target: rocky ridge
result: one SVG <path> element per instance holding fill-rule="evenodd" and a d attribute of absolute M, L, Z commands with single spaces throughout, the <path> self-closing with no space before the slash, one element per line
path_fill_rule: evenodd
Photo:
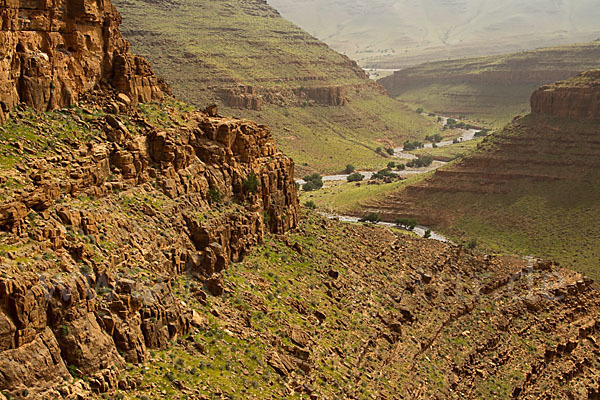
<path fill-rule="evenodd" d="M 149 64 L 142 58 L 129 54 L 129 45 L 122 37 L 118 29 L 121 19 L 119 14 L 109 1 L 76 1 L 63 0 L 56 2 L 37 0 L 24 3 L 16 0 L 4 0 L 0 5 L 1 22 L 0 31 L 0 41 L 3 51 L 3 58 L 0 67 L 0 120 L 5 120 L 5 114 L 21 102 L 42 111 L 74 105 L 83 94 L 103 85 L 109 85 L 128 96 L 134 104 L 161 99 L 166 88 L 153 73 Z"/>
<path fill-rule="evenodd" d="M 198 298 L 223 293 L 223 273 L 231 261 L 239 261 L 269 233 L 281 234 L 297 225 L 297 204 L 293 162 L 277 150 L 267 127 L 248 121 L 220 117 L 215 106 L 199 111 L 168 98 L 168 88 L 160 82 L 144 59 L 131 55 L 117 28 L 121 18 L 110 2 L 69 1 L 51 4 L 42 1 L 29 4 L 3 2 L 1 36 L 7 50 L 1 69 L 4 126 L 0 128 L 0 326 L 0 390 L 3 394 L 37 399 L 78 398 L 135 386 L 135 382 L 118 378 L 124 364 L 147 361 L 149 349 L 165 348 L 174 340 L 201 326 L 201 318 L 172 293 L 171 281 L 182 275 L 191 276 Z M 86 377 L 85 381 L 72 382 L 73 377 Z M 160 103 L 142 104 L 155 99 Z"/>
<path fill-rule="evenodd" d="M 558 82 L 552 85 L 544 86 L 533 93 L 531 100 L 531 106 L 532 112 L 550 115 L 559 118 L 565 118 L 587 120 L 600 120 L 600 70 L 587 71 L 571 79 L 564 82 Z"/>

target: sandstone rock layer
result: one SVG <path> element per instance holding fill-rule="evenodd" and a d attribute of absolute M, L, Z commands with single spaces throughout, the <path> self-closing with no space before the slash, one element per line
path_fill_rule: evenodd
<path fill-rule="evenodd" d="M 121 20 L 120 16 L 109 0 L 94 1 L 88 0 L 64 0 L 53 2 L 46 0 L 3 0 L 0 6 L 0 43 L 2 59 L 0 63 L 0 105 L 4 114 L 21 102 L 40 110 L 54 109 L 74 104 L 83 94 L 100 85 L 110 85 L 130 97 L 133 102 L 145 102 L 162 97 L 161 85 L 146 60 L 129 54 L 129 45 L 122 37 L 118 29 Z"/>

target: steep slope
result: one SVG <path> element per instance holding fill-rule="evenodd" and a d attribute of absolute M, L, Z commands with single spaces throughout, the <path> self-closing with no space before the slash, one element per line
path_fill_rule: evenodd
<path fill-rule="evenodd" d="M 392 76 L 378 80 L 390 94 L 398 99 L 423 108 L 448 115 L 465 115 L 472 119 L 478 119 L 501 128 L 516 115 L 528 113 L 529 107 L 529 98 L 531 93 L 540 86 L 573 76 L 585 70 L 596 68 L 600 65 L 600 42 L 541 49 L 506 55 L 445 61 L 425 64 L 395 72 Z"/>
<path fill-rule="evenodd" d="M 597 21 L 600 16 L 596 1 L 591 0 L 571 0 L 567 1 L 539 0 L 523 2 L 514 0 L 499 2 L 483 0 L 462 0 L 454 1 L 432 0 L 421 1 L 399 0 L 375 0 L 366 2 L 358 0 L 268 0 L 282 15 L 344 54 L 359 62 L 363 66 L 398 69 L 420 64 L 424 62 L 444 60 L 450 58 L 471 57 L 532 49 L 542 46 L 549 46 L 595 40 L 600 34 Z"/>
<path fill-rule="evenodd" d="M 436 172 L 433 177 L 404 191 L 392 194 L 385 200 L 367 207 L 392 220 L 400 216 L 416 215 L 421 223 L 433 225 L 460 241 L 476 239 L 480 245 L 488 250 L 515 252 L 521 254 L 536 254 L 570 264 L 594 277 L 600 276 L 600 209 L 599 172 L 600 130 L 598 102 L 600 75 L 597 71 L 589 71 L 569 80 L 543 87 L 535 92 L 531 98 L 532 114 L 515 121 L 500 132 L 485 139 L 477 152 L 457 163 Z"/>
<path fill-rule="evenodd" d="M 126 364 L 146 361 L 150 349 L 166 348 L 172 340 L 188 333 L 199 317 L 173 294 L 169 280 L 184 274 L 209 293 L 223 293 L 223 272 L 231 261 L 238 261 L 269 232 L 281 234 L 297 225 L 297 202 L 292 161 L 277 150 L 267 128 L 248 121 L 221 118 L 165 98 L 164 88 L 143 59 L 132 56 L 118 31 L 119 15 L 108 1 L 71 1 L 54 3 L 4 3 L 2 39 L 10 44 L 1 71 L 6 122 L 0 129 L 0 365 L 0 398 L 79 399 L 129 386 L 129 382 L 116 379 Z M 137 104 L 152 99 L 165 99 L 157 104 Z M 69 105 L 57 111 L 39 111 Z"/>
<path fill-rule="evenodd" d="M 275 10 L 260 0 L 227 0 L 223 1 L 189 0 L 147 2 L 142 0 L 120 0 L 116 2 L 124 16 L 124 33 L 136 51 L 149 59 L 159 74 L 169 82 L 178 97 L 202 107 L 214 103 L 219 104 L 222 113 L 246 117 L 271 126 L 277 143 L 304 170 L 317 169 L 324 172 L 339 172 L 349 163 L 362 167 L 379 167 L 386 164 L 385 158 L 374 150 L 383 145 L 399 144 L 409 137 L 424 137 L 436 128 L 401 104 L 387 97 L 381 87 L 368 79 L 355 62 L 333 51 L 324 44 L 279 16 Z"/>

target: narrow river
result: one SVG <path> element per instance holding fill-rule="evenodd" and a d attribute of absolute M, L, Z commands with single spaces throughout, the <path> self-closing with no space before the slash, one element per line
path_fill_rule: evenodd
<path fill-rule="evenodd" d="M 430 166 L 421 168 L 411 168 L 401 171 L 391 171 L 395 174 L 401 177 L 408 177 L 423 174 L 439 168 L 448 163 L 435 160 Z M 430 239 L 448 243 L 452 242 L 442 235 L 432 231 L 427 227 L 418 225 L 412 232 L 413 232 L 424 238 L 426 232 L 430 231 Z M 459 142 L 465 142 L 475 139 L 477 134 L 481 130 L 473 129 L 463 129 L 463 133 L 457 138 Z M 394 148 L 394 153 L 393 157 L 402 160 L 413 160 L 419 157 L 404 151 L 404 147 Z M 346 222 L 359 222 L 360 218 L 351 216 L 339 215 L 331 214 L 320 212 L 320 214 L 328 218 Z M 327 175 L 322 177 L 323 182 L 328 182 L 347 181 L 349 174 L 338 174 L 336 175 Z M 449 146 L 455 144 L 454 139 L 450 140 L 446 140 L 436 143 L 437 147 Z M 356 171 L 364 176 L 364 179 L 369 180 L 376 171 Z M 398 227 L 397 224 L 385 222 L 376 222 L 377 225 L 392 227 Z M 433 143 L 426 143 L 423 148 L 433 148 Z M 448 117 L 441 117 L 443 120 L 443 126 L 447 125 Z M 306 183 L 302 178 L 295 181 L 301 185 Z"/>

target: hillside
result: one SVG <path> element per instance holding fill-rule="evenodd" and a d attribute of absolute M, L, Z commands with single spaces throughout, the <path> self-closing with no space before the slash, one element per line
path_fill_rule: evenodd
<path fill-rule="evenodd" d="M 600 72 L 590 71 L 569 80 L 543 87 L 535 92 L 531 99 L 532 114 L 511 123 L 504 130 L 485 139 L 476 152 L 460 161 L 438 171 L 431 178 L 390 195 L 386 199 L 366 206 L 370 210 L 375 210 L 388 219 L 414 215 L 424 224 L 434 226 L 457 240 L 467 242 L 475 239 L 481 249 L 526 255 L 535 254 L 569 264 L 593 277 L 600 277 L 600 230 L 600 194 L 598 182 L 600 182 L 600 113 L 599 104 Z"/>
<path fill-rule="evenodd" d="M 144 59 L 131 54 L 117 27 L 121 19 L 109 0 L 35 4 L 7 3 L 0 8 L 4 18 L 0 39 L 10 45 L 0 69 L 3 108 L 0 143 L 0 400 L 207 399 L 421 398 L 480 399 L 598 398 L 600 297 L 589 278 L 547 261 L 476 254 L 464 248 L 378 227 L 330 221 L 298 207 L 293 160 L 277 150 L 268 127 L 246 120 L 219 117 L 213 107 L 202 111 L 172 98 Z M 572 84 L 545 89 L 534 98 L 534 109 L 561 117 L 562 104 L 575 104 L 576 117 L 596 117 L 598 103 L 576 99 L 597 99 L 594 74 L 579 77 L 579 96 L 570 96 Z"/>
<path fill-rule="evenodd" d="M 460 0 L 454 1 L 434 0 L 416 1 L 402 0 L 375 0 L 367 2 L 356 0 L 299 0 L 269 0 L 269 4 L 273 5 L 285 17 L 365 67 L 401 69 L 427 62 L 528 50 L 540 47 L 596 40 L 600 35 L 600 29 L 597 24 L 600 12 L 594 0 L 570 0 L 566 1 L 538 0 L 524 2 L 514 0 L 498 2 L 486 0 Z"/>
<path fill-rule="evenodd" d="M 516 115 L 522 115 L 528 112 L 530 94 L 539 86 L 571 77 L 585 70 L 597 68 L 600 64 L 600 42 L 539 49 L 512 54 L 452 60 L 425 64 L 395 72 L 392 76 L 378 80 L 393 97 L 419 107 L 446 115 L 464 115 L 497 127 L 503 127 Z"/>
<path fill-rule="evenodd" d="M 248 118 L 269 125 L 280 148 L 294 158 L 301 172 L 317 169 L 322 172 L 339 172 L 349 163 L 365 168 L 376 168 L 386 164 L 385 157 L 375 152 L 378 147 L 401 143 L 408 137 L 424 137 L 436 128 L 399 102 L 389 98 L 381 87 L 368 79 L 356 63 L 332 50 L 324 44 L 284 19 L 272 8 L 260 0 L 228 0 L 224 1 L 188 0 L 147 2 L 142 0 L 119 0 L 115 3 L 123 14 L 123 32 L 135 51 L 148 59 L 159 74 L 168 81 L 179 98 L 202 107 L 217 103 L 221 114 Z"/>

